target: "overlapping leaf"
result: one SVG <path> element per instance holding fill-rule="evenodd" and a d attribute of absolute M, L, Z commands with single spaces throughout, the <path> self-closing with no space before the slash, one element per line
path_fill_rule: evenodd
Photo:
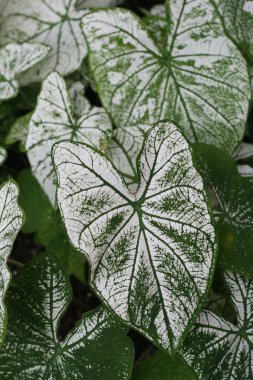
<path fill-rule="evenodd" d="M 41 0 L 23 0 L 22 2 L 18 0 L 8 1 L 5 0 L 3 11 L 0 17 L 1 26 L 0 33 L 0 41 L 2 44 L 8 42 L 42 42 L 51 47 L 52 49 L 46 60 L 34 70 L 29 72 L 29 74 L 23 81 L 30 82 L 33 80 L 44 79 L 49 72 L 55 70 L 64 75 L 68 74 L 78 69 L 87 53 L 87 48 L 80 27 L 80 20 L 87 11 L 76 11 L 75 6 L 76 0 L 55 0 L 52 2 Z"/>
<path fill-rule="evenodd" d="M 170 5 L 169 34 L 166 47 L 161 50 L 153 41 L 139 19 L 131 12 L 121 9 L 97 11 L 85 16 L 83 20 L 83 29 L 90 47 L 90 63 L 100 97 L 104 106 L 112 116 L 116 125 L 120 127 L 137 124 L 151 124 L 163 119 L 171 119 L 178 123 L 190 140 L 214 144 L 230 152 L 234 150 L 243 136 L 250 95 L 250 86 L 246 63 L 237 48 L 225 35 L 220 22 L 209 0 L 196 0 L 188 2 L 181 0 L 171 0 L 168 5 Z"/>
<path fill-rule="evenodd" d="M 101 298 L 127 323 L 140 331 L 152 341 L 170 351 L 176 349 L 186 331 L 192 322 L 207 290 L 212 273 L 215 253 L 215 238 L 206 201 L 206 197 L 201 177 L 194 168 L 188 144 L 174 125 L 170 123 L 160 123 L 149 131 L 139 163 L 140 182 L 136 194 L 130 193 L 121 177 L 108 160 L 92 147 L 82 144 L 63 142 L 56 145 L 53 155 L 59 183 L 58 202 L 68 234 L 73 245 L 87 256 L 91 265 L 91 284 Z"/>
<path fill-rule="evenodd" d="M 104 8 L 118 5 L 122 3 L 124 1 L 122 0 L 77 0 L 76 2 L 76 6 L 78 9 L 93 8 Z"/>
<path fill-rule="evenodd" d="M 108 156 L 111 160 L 114 165 L 119 172 L 124 178 L 129 188 L 134 191 L 138 185 L 137 158 L 140 153 L 141 152 L 145 136 L 145 135 L 150 128 L 150 126 L 140 125 L 142 126 L 138 126 L 118 128 L 113 131 L 113 135 L 112 139 L 109 144 L 108 149 Z"/>
<path fill-rule="evenodd" d="M 7 181 L 0 189 L 0 343 L 2 343 L 6 332 L 6 326 L 7 318 L 6 311 L 4 303 L 4 299 L 6 291 L 10 281 L 10 273 L 7 267 L 7 259 L 11 252 L 12 246 L 17 234 L 22 226 L 23 220 L 23 214 L 18 204 L 17 205 L 18 191 L 17 186 L 11 181 Z"/>
<path fill-rule="evenodd" d="M 125 335 L 127 329 L 105 309 L 100 308 L 93 312 L 87 313 L 77 324 L 64 340 L 60 342 L 57 337 L 60 320 L 70 302 L 71 296 L 70 284 L 64 275 L 59 265 L 52 256 L 42 254 L 27 265 L 14 279 L 9 291 L 7 299 L 9 314 L 8 330 L 5 345 L 0 351 L 0 374 L 2 379 L 37 380 L 47 380 L 51 379 L 68 380 L 90 379 L 95 380 L 128 380 L 130 376 L 133 354 L 133 349 L 129 339 Z"/>
<path fill-rule="evenodd" d="M 0 100 L 6 100 L 13 97 L 17 95 L 19 87 L 18 77 L 28 69 L 35 65 L 39 62 L 43 60 L 49 52 L 50 48 L 38 43 L 25 43 L 20 45 L 16 44 L 9 44 L 4 47 L 0 49 Z"/>
<path fill-rule="evenodd" d="M 217 216 L 217 231 L 219 235 L 219 242 L 220 246 L 219 253 L 219 265 L 226 269 L 232 270 L 253 278 L 253 260 L 252 256 L 253 236 L 252 232 L 253 228 L 253 183 L 251 179 L 241 177 L 238 172 L 235 162 L 226 154 L 214 146 L 200 145 L 195 146 L 196 162 L 201 173 L 207 184 L 211 189 L 218 203 Z"/>
<path fill-rule="evenodd" d="M 25 145 L 27 137 L 28 132 L 28 128 L 32 113 L 28 113 L 24 115 L 17 118 L 11 127 L 8 134 L 7 135 L 5 141 L 6 145 L 11 145 L 17 142 L 19 142 L 19 147 L 20 151 L 25 152 Z"/>
<path fill-rule="evenodd" d="M 227 34 L 238 47 L 242 50 L 244 55 L 248 58 L 249 61 L 253 62 L 253 4 L 252 0 L 212 0 L 223 23 L 224 28 Z"/>
<path fill-rule="evenodd" d="M 4 161 L 5 161 L 6 157 L 6 150 L 2 147 L 0 147 L 0 164 L 1 166 Z"/>
<path fill-rule="evenodd" d="M 55 72 L 50 74 L 43 83 L 37 106 L 30 123 L 26 146 L 27 153 L 34 174 L 44 190 L 53 205 L 55 205 L 56 177 L 51 157 L 51 150 L 54 143 L 64 140 L 76 141 L 90 144 L 100 149 L 102 149 L 105 142 L 110 135 L 111 129 L 111 123 L 109 117 L 102 108 L 94 107 L 90 109 L 86 108 L 82 114 L 76 119 L 72 110 L 72 106 L 69 97 L 64 80 L 60 75 Z"/>
<path fill-rule="evenodd" d="M 253 341 L 252 337 L 253 315 L 253 282 L 231 272 L 225 272 L 225 281 L 230 289 L 231 297 L 236 313 L 237 319 L 237 324 L 236 326 L 210 311 L 203 311 L 198 318 L 195 326 L 185 341 L 184 346 L 181 352 L 188 363 L 196 372 L 201 380 L 251 380 L 253 377 Z"/>

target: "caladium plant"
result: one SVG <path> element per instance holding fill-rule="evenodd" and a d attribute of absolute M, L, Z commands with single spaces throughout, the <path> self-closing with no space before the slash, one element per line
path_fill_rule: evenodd
<path fill-rule="evenodd" d="M 145 142 L 138 166 L 140 180 L 137 192 L 133 194 L 126 187 L 121 177 L 108 160 L 97 151 L 89 146 L 67 142 L 62 142 L 55 146 L 53 156 L 58 178 L 58 202 L 70 239 L 75 247 L 87 255 L 91 265 L 91 284 L 105 302 L 125 321 L 140 331 L 157 344 L 170 351 L 175 351 L 195 315 L 207 290 L 212 275 L 216 250 L 215 237 L 202 180 L 193 165 L 189 146 L 186 140 L 172 123 L 163 122 L 151 129 Z"/>
<path fill-rule="evenodd" d="M 253 121 L 252 115 L 253 31 L 253 1 L 249 0 L 53 0 L 0 0 L 0 378 L 8 380 L 198 380 L 253 380 L 252 358 L 253 224 Z"/>

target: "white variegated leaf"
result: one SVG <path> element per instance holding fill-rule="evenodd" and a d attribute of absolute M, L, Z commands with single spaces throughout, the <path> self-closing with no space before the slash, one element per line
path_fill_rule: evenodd
<path fill-rule="evenodd" d="M 241 143 L 237 150 L 236 151 L 233 156 L 235 160 L 243 160 L 248 159 L 253 157 L 253 144 L 247 143 Z"/>
<path fill-rule="evenodd" d="M 108 159 L 88 145 L 68 142 L 58 143 L 54 148 L 53 157 L 58 177 L 58 202 L 69 237 L 73 245 L 86 255 L 91 265 L 90 285 L 109 307 L 113 309 L 124 321 L 142 333 L 156 344 L 170 351 L 175 350 L 194 319 L 207 291 L 213 270 L 215 251 L 215 236 L 208 209 L 202 180 L 193 165 L 190 149 L 185 139 L 172 123 L 164 122 L 157 125 L 148 132 L 139 163 L 139 172 L 140 182 L 136 194 L 130 193 L 120 175 Z"/>
<path fill-rule="evenodd" d="M 187 2 L 182 0 L 170 0 L 170 31 L 166 46 L 162 49 L 153 41 L 138 17 L 125 9 L 103 10 L 91 13 L 83 18 L 83 27 L 90 49 L 90 63 L 100 97 L 104 106 L 112 116 L 116 125 L 120 127 L 130 125 L 152 123 L 165 119 L 171 119 L 178 123 L 190 141 L 213 144 L 233 153 L 244 133 L 250 96 L 250 88 L 249 77 L 245 61 L 236 47 L 225 35 L 220 21 L 209 0 L 195 0 Z"/>
<path fill-rule="evenodd" d="M 225 274 L 225 281 L 230 290 L 231 298 L 237 317 L 237 326 L 210 311 L 203 311 L 198 318 L 194 327 L 185 342 L 181 353 L 190 366 L 195 370 L 201 380 L 253 380 L 253 281 L 247 279 L 232 272 L 227 271 Z"/>
<path fill-rule="evenodd" d="M 237 168 L 240 175 L 244 177 L 253 177 L 253 168 L 251 166 L 247 165 L 237 165 Z"/>
<path fill-rule="evenodd" d="M 0 343 L 2 344 L 5 336 L 6 330 L 7 316 L 5 307 L 4 302 L 5 294 L 9 285 L 10 279 L 10 273 L 7 267 L 7 259 L 11 252 L 12 246 L 17 234 L 22 226 L 23 220 L 23 214 L 17 202 L 18 194 L 18 187 L 11 181 L 9 181 L 0 187 Z"/>
<path fill-rule="evenodd" d="M 4 161 L 5 161 L 6 157 L 7 154 L 5 149 L 2 147 L 0 147 L 0 164 L 1 166 Z"/>
<path fill-rule="evenodd" d="M 1 379 L 36 380 L 129 380 L 132 366 L 133 350 L 130 340 L 126 336 L 127 329 L 112 315 L 105 309 L 101 307 L 96 310 L 86 314 L 82 318 L 64 340 L 59 341 L 57 334 L 60 320 L 71 300 L 71 290 L 69 282 L 57 261 L 50 255 L 42 254 L 31 261 L 14 278 L 7 296 L 7 302 L 9 313 L 8 329 L 5 344 L 0 351 L 0 373 Z"/>
<path fill-rule="evenodd" d="M 58 73 L 52 72 L 43 83 L 42 88 L 35 111 L 30 122 L 28 135 L 26 143 L 26 149 L 33 173 L 44 190 L 53 205 L 55 205 L 56 177 L 51 157 L 52 146 L 57 142 L 67 140 L 86 143 L 94 146 L 99 149 L 102 149 L 110 135 L 111 131 L 111 123 L 109 118 L 105 111 L 101 108 L 96 107 L 85 109 L 83 113 L 77 118 L 75 118 L 72 105 L 66 87 L 64 79 Z"/>
<path fill-rule="evenodd" d="M 73 82 L 69 81 L 69 96 L 72 106 L 73 112 L 75 117 L 80 117 L 83 113 L 87 113 L 91 110 L 91 105 L 88 99 L 84 96 L 85 88 L 84 84 L 81 82 Z"/>
<path fill-rule="evenodd" d="M 137 190 L 138 185 L 137 158 L 140 153 L 141 152 L 144 140 L 146 134 L 150 128 L 150 126 L 140 125 L 142 126 L 138 126 L 118 128 L 113 131 L 113 135 L 112 139 L 109 144 L 108 151 L 108 156 L 118 171 L 124 178 L 128 186 L 130 186 L 132 190 Z"/>
<path fill-rule="evenodd" d="M 87 48 L 80 27 L 80 20 L 87 11 L 77 11 L 75 8 L 75 0 L 54 0 L 53 2 L 41 0 L 14 0 L 10 1 L 6 0 L 3 11 L 0 17 L 1 26 L 0 31 L 0 43 L 15 42 L 40 42 L 44 43 L 52 48 L 50 53 L 45 61 L 23 78 L 23 82 L 26 83 L 40 79 L 45 79 L 46 75 L 55 69 L 64 76 L 78 69 L 87 53 Z"/>
<path fill-rule="evenodd" d="M 17 95 L 19 87 L 19 83 L 18 80 L 21 74 L 38 63 L 44 59 L 49 52 L 50 48 L 44 45 L 36 43 L 25 43 L 20 45 L 18 44 L 9 44 L 4 47 L 0 49 L 0 101 L 3 100 L 9 99 Z"/>

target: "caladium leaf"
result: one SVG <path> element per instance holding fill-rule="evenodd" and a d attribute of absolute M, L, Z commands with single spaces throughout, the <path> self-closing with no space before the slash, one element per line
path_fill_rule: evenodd
<path fill-rule="evenodd" d="M 150 126 L 140 125 L 142 126 L 138 126 L 118 128 L 113 131 L 113 135 L 112 139 L 109 144 L 107 154 L 110 159 L 118 171 L 124 178 L 129 188 L 137 190 L 138 185 L 137 158 L 141 151 L 145 136 L 145 135 L 150 128 Z"/>
<path fill-rule="evenodd" d="M 212 0 L 221 19 L 223 23 L 224 28 L 227 34 L 230 38 L 242 51 L 244 55 L 252 64 L 253 60 L 253 43 L 252 39 L 253 35 L 253 4 L 252 0 Z"/>
<path fill-rule="evenodd" d="M 158 350 L 154 355 L 141 362 L 138 366 L 134 366 L 133 373 L 131 380 L 192 380 L 196 380 L 196 377 L 192 369 L 182 360 L 177 356 L 179 355 L 170 356 L 161 350 Z"/>
<path fill-rule="evenodd" d="M 240 175 L 244 177 L 253 177 L 253 168 L 251 166 L 247 165 L 238 165 L 237 168 Z"/>
<path fill-rule="evenodd" d="M 64 75 L 70 74 L 79 68 L 83 59 L 87 53 L 87 48 L 80 27 L 80 20 L 87 11 L 77 11 L 75 8 L 75 0 L 57 0 L 52 3 L 42 0 L 24 0 L 21 2 L 17 0 L 5 1 L 4 8 L 0 19 L 1 23 L 0 38 L 1 43 L 14 42 L 41 42 L 51 47 L 52 49 L 46 60 L 33 71 L 29 71 L 29 75 L 24 80 L 24 84 L 39 79 L 44 79 L 48 73 L 55 70 Z"/>
<path fill-rule="evenodd" d="M 91 265 L 90 283 L 101 299 L 127 323 L 142 333 L 156 344 L 170 351 L 175 350 L 192 322 L 205 295 L 212 275 L 215 252 L 215 238 L 201 178 L 193 166 L 190 149 L 185 139 L 172 123 L 164 122 L 157 125 L 149 131 L 139 163 L 140 182 L 136 194 L 130 193 L 121 177 L 109 160 L 88 145 L 68 142 L 59 143 L 54 147 L 53 156 L 58 178 L 58 202 L 69 237 L 73 245 L 86 255 Z"/>
<path fill-rule="evenodd" d="M 233 156 L 235 160 L 239 161 L 240 160 L 245 160 L 251 158 L 253 158 L 253 144 L 247 143 L 242 143 L 238 148 L 234 154 Z"/>
<path fill-rule="evenodd" d="M 237 317 L 237 326 L 210 311 L 203 311 L 198 318 L 195 326 L 185 342 L 181 352 L 187 362 L 196 372 L 200 379 L 227 380 L 251 380 L 253 377 L 253 364 L 252 360 L 253 348 L 252 330 L 253 318 L 253 307 L 252 303 L 253 295 L 253 282 L 242 277 L 234 273 L 226 271 L 225 276 L 225 281 L 230 290 L 231 298 Z"/>
<path fill-rule="evenodd" d="M 6 331 L 7 315 L 4 303 L 5 294 L 10 282 L 10 273 L 7 267 L 7 259 L 11 252 L 12 246 L 17 234 L 22 226 L 23 220 L 23 214 L 17 202 L 18 194 L 18 187 L 10 180 L 0 187 L 0 273 L 1 277 L 0 282 L 0 345 L 3 342 Z"/>
<path fill-rule="evenodd" d="M 9 132 L 6 137 L 5 142 L 6 145 L 11 145 L 17 142 L 19 142 L 19 148 L 21 152 L 25 152 L 25 145 L 27 137 L 29 123 L 32 115 L 32 111 L 16 119 Z"/>
<path fill-rule="evenodd" d="M 159 47 L 164 48 L 166 49 L 167 45 L 167 41 L 168 29 L 169 25 L 166 18 L 166 11 L 165 4 L 159 4 L 151 8 L 150 13 L 143 19 L 145 23 L 146 27 L 148 31 L 156 42 Z"/>
<path fill-rule="evenodd" d="M 83 19 L 83 29 L 90 48 L 89 60 L 100 97 L 104 106 L 112 116 L 116 125 L 121 127 L 138 124 L 151 124 L 163 119 L 171 119 L 178 123 L 189 140 L 213 144 L 232 152 L 241 140 L 244 133 L 250 95 L 250 86 L 246 63 L 237 48 L 225 35 L 220 22 L 209 0 L 195 0 L 187 3 L 182 0 L 171 0 L 168 5 L 170 5 L 169 34 L 166 47 L 161 50 L 154 42 L 137 16 L 126 10 L 120 9 L 102 10 L 88 14 Z"/>
<path fill-rule="evenodd" d="M 38 43 L 25 43 L 20 45 L 16 44 L 9 44 L 4 47 L 0 49 L 0 101 L 9 99 L 17 95 L 19 88 L 18 77 L 28 69 L 44 59 L 49 52 L 50 48 Z"/>
<path fill-rule="evenodd" d="M 0 147 L 0 164 L 1 166 L 4 161 L 5 161 L 6 157 L 7 154 L 5 149 L 2 147 Z"/>
<path fill-rule="evenodd" d="M 69 282 L 62 271 L 60 266 L 51 255 L 42 254 L 31 261 L 14 278 L 8 293 L 7 300 L 9 313 L 8 330 L 4 347 L 0 351 L 0 374 L 3 379 L 38 380 L 47 379 L 76 380 L 90 379 L 95 380 L 128 380 L 130 376 L 133 353 L 129 338 L 125 336 L 126 328 L 105 309 L 100 308 L 95 311 L 85 314 L 75 327 L 61 343 L 57 338 L 57 332 L 60 320 L 71 300 L 71 290 Z"/>
<path fill-rule="evenodd" d="M 196 162 L 199 171 L 218 201 L 217 220 L 217 232 L 219 236 L 219 242 L 220 246 L 218 260 L 218 264 L 223 268 L 232 270 L 238 272 L 243 275 L 253 278 L 253 260 L 252 255 L 253 237 L 252 233 L 253 227 L 253 187 L 251 179 L 240 176 L 235 162 L 224 152 L 212 146 L 199 144 L 194 147 Z"/>
<path fill-rule="evenodd" d="M 102 149 L 110 135 L 112 127 L 109 117 L 103 109 L 98 107 L 94 107 L 83 112 L 77 120 L 74 116 L 71 104 L 64 80 L 58 73 L 52 72 L 43 83 L 37 106 L 30 122 L 28 135 L 26 143 L 26 149 L 33 173 L 44 190 L 52 204 L 55 205 L 56 177 L 51 157 L 51 150 L 54 143 L 64 140 L 76 141 L 91 144 L 98 148 Z"/>

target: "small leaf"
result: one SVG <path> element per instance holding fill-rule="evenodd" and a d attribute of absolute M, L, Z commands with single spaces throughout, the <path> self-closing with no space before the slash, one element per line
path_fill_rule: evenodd
<path fill-rule="evenodd" d="M 53 155 L 59 183 L 58 202 L 69 237 L 73 245 L 86 255 L 91 265 L 90 283 L 99 296 L 128 324 L 139 331 L 156 344 L 170 351 L 175 350 L 195 317 L 208 289 L 213 270 L 215 251 L 215 238 L 201 177 L 194 168 L 188 143 L 172 123 L 165 122 L 157 125 L 149 131 L 140 159 L 139 168 L 140 183 L 136 194 L 130 193 L 121 177 L 109 161 L 96 150 L 87 145 L 63 141 L 55 146 Z"/>
<path fill-rule="evenodd" d="M 120 127 L 139 124 L 152 124 L 160 120 L 167 119 L 173 120 L 179 124 L 188 139 L 193 142 L 204 142 L 222 147 L 229 152 L 233 152 L 243 137 L 251 93 L 248 73 L 245 61 L 236 47 L 225 35 L 220 21 L 209 0 L 196 0 L 188 2 L 181 0 L 170 0 L 169 34 L 166 47 L 161 50 L 149 35 L 141 20 L 132 13 L 124 9 L 102 10 L 88 14 L 82 19 L 84 33 L 87 39 L 90 50 L 89 60 L 99 95 L 105 108 L 112 117 L 116 125 Z"/>
<path fill-rule="evenodd" d="M 85 264 L 86 260 L 84 255 L 74 249 L 75 248 L 71 245 L 67 236 L 59 214 L 54 210 L 51 211 L 43 221 L 39 229 L 38 233 L 38 237 L 40 241 L 45 247 L 48 252 L 52 252 L 59 261 L 64 269 L 66 274 L 70 276 L 70 275 L 74 274 L 80 282 L 85 282 Z"/>
<path fill-rule="evenodd" d="M 240 175 L 244 177 L 253 177 L 253 168 L 251 166 L 247 165 L 237 165 L 237 168 Z"/>
<path fill-rule="evenodd" d="M 224 152 L 212 146 L 199 144 L 194 147 L 196 162 L 199 171 L 209 187 L 210 187 L 218 201 L 217 218 L 217 232 L 219 236 L 219 249 L 218 264 L 223 268 L 232 270 L 238 272 L 243 275 L 253 278 L 253 259 L 252 255 L 253 237 L 253 184 L 251 179 L 239 176 L 236 163 Z"/>
<path fill-rule="evenodd" d="M 150 34 L 156 42 L 157 43 L 159 47 L 164 48 L 166 49 L 167 43 L 167 38 L 169 23 L 167 22 L 165 4 L 160 4 L 152 7 L 150 11 L 150 14 L 148 15 L 143 19 L 145 23 L 147 29 Z"/>
<path fill-rule="evenodd" d="M 125 127 L 116 129 L 113 131 L 113 135 L 112 139 L 109 144 L 107 154 L 110 159 L 118 171 L 124 178 L 129 188 L 134 192 L 138 189 L 136 187 L 138 182 L 137 163 L 137 157 L 141 152 L 145 136 L 145 135 L 150 128 L 150 126 L 146 126 L 142 125 L 142 126 Z"/>
<path fill-rule="evenodd" d="M 130 374 L 133 357 L 133 349 L 129 339 L 125 335 L 127 331 L 107 310 L 100 307 L 95 311 L 85 314 L 75 327 L 61 343 L 58 339 L 57 334 L 60 320 L 71 300 L 71 291 L 69 282 L 58 264 L 52 256 L 43 254 L 30 261 L 15 277 L 8 292 L 7 302 L 9 313 L 9 327 L 4 347 L 0 351 L 0 373 L 2 378 L 7 379 L 32 380 L 47 380 L 51 379 L 72 380 L 90 379 L 95 380 L 126 380 L 130 379 Z"/>
<path fill-rule="evenodd" d="M 235 152 L 233 156 L 235 160 L 243 160 L 251 158 L 253 158 L 253 144 L 247 143 L 241 143 L 237 150 Z"/>
<path fill-rule="evenodd" d="M 7 154 L 6 150 L 2 147 L 0 147 L 0 165 L 2 165 L 6 158 Z"/>
<path fill-rule="evenodd" d="M 200 379 L 227 380 L 251 380 L 253 377 L 253 365 L 252 361 L 253 347 L 252 331 L 253 319 L 253 307 L 252 303 L 253 295 L 253 282 L 231 272 L 225 272 L 225 281 L 230 290 L 231 295 L 231 299 L 235 309 L 237 317 L 237 324 L 236 326 L 210 311 L 203 311 L 198 318 L 194 328 L 186 339 L 181 353 L 190 366 L 195 370 Z"/>
<path fill-rule="evenodd" d="M 21 152 L 25 152 L 25 145 L 27 137 L 29 124 L 32 114 L 32 112 L 30 112 L 16 119 L 16 120 L 12 126 L 5 140 L 6 145 L 11 145 L 17 142 L 19 142 L 19 148 Z"/>
<path fill-rule="evenodd" d="M 25 71 L 44 59 L 50 50 L 50 48 L 45 46 L 41 44 L 36 43 L 25 43 L 21 45 L 13 44 L 9 44 L 4 47 L 0 49 L 0 100 L 6 100 L 11 98 L 17 95 L 19 88 L 19 84 L 17 80 L 21 73 L 24 73 Z"/>
<path fill-rule="evenodd" d="M 50 203 L 41 188 L 35 177 L 34 177 L 29 169 L 25 169 L 21 171 L 20 170 L 17 180 L 20 190 L 20 199 L 19 197 L 20 204 L 24 210 L 26 215 L 25 223 L 22 229 L 23 232 L 28 233 L 36 232 L 45 222 L 46 218 L 51 211 L 51 207 Z"/>
<path fill-rule="evenodd" d="M 65 140 L 76 141 L 90 144 L 100 149 L 110 136 L 112 127 L 109 117 L 103 109 L 98 107 L 94 107 L 90 109 L 86 109 L 78 119 L 74 118 L 72 107 L 66 87 L 64 79 L 58 74 L 54 72 L 50 74 L 43 83 L 37 106 L 30 123 L 28 135 L 26 143 L 26 149 L 33 173 L 44 190 L 53 206 L 55 206 L 56 180 L 56 176 L 51 157 L 51 150 L 54 143 Z"/>
<path fill-rule="evenodd" d="M 75 8 L 75 0 L 55 1 L 52 3 L 41 0 L 14 0 L 10 1 L 6 1 L 0 20 L 1 24 L 0 39 L 1 44 L 9 42 L 41 42 L 51 47 L 51 51 L 46 60 L 27 75 L 24 79 L 25 83 L 45 78 L 51 71 L 56 70 L 63 75 L 69 74 L 78 69 L 87 53 L 87 48 L 81 31 L 80 24 L 81 19 L 87 11 L 77 11 Z"/>
<path fill-rule="evenodd" d="M 133 374 L 131 380 L 197 380 L 194 374 L 187 364 L 176 355 L 172 357 L 160 350 L 156 354 L 149 358 L 148 358 L 139 365 L 134 367 Z"/>
<path fill-rule="evenodd" d="M 76 3 L 76 5 L 77 9 L 94 8 L 104 8 L 118 5 L 122 3 L 124 1 L 122 0 L 77 0 Z"/>
<path fill-rule="evenodd" d="M 14 242 L 15 238 L 21 227 L 23 222 L 23 214 L 17 202 L 18 194 L 19 192 L 17 186 L 10 180 L 4 184 L 0 188 L 0 239 L 1 243 L 0 250 L 0 271 L 1 275 L 0 286 L 0 344 L 2 344 L 5 336 L 6 332 L 7 315 L 4 303 L 5 294 L 10 282 L 10 273 L 7 267 L 7 259 L 11 252 L 12 246 Z"/>

